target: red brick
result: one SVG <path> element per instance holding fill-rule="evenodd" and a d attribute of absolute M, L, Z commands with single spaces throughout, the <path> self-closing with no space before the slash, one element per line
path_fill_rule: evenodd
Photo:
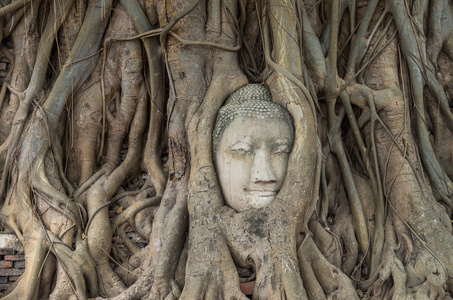
<path fill-rule="evenodd" d="M 15 261 L 14 264 L 14 268 L 21 269 L 25 268 L 25 261 Z"/>
<path fill-rule="evenodd" d="M 12 284 L 0 284 L 0 290 L 5 291 L 3 290 L 7 290 L 10 286 Z"/>
<path fill-rule="evenodd" d="M 5 255 L 4 260 L 14 261 L 18 261 L 25 260 L 25 255 Z"/>
<path fill-rule="evenodd" d="M 241 283 L 240 286 L 241 291 L 246 295 L 251 295 L 253 294 L 254 284 L 255 286 L 255 281 L 251 282 Z"/>
<path fill-rule="evenodd" d="M 17 269 L 11 268 L 13 269 L 0 269 L 0 276 L 17 276 L 21 275 L 24 271 L 23 269 Z"/>
<path fill-rule="evenodd" d="M 0 268 L 3 269 L 12 268 L 13 266 L 13 262 L 11 261 L 7 261 L 3 260 L 1 261 L 0 262 Z"/>
<path fill-rule="evenodd" d="M 8 278 L 10 282 L 14 282 L 18 280 L 20 277 L 21 276 L 12 276 L 8 277 Z"/>
<path fill-rule="evenodd" d="M 14 250 L 10 249 L 0 249 L 0 255 L 10 255 L 14 254 Z"/>

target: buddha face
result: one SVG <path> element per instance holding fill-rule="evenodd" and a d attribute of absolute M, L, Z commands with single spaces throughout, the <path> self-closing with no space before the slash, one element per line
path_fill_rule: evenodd
<path fill-rule="evenodd" d="M 240 212 L 253 208 L 259 208 L 269 205 L 275 198 L 285 180 L 288 159 L 293 143 L 292 129 L 286 121 L 279 119 L 264 119 L 252 118 L 243 116 L 233 120 L 225 129 L 219 142 L 214 158 L 222 192 L 227 205 Z"/>

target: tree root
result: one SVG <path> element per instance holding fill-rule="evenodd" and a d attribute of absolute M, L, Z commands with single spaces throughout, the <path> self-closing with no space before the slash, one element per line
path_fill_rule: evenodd
<path fill-rule="evenodd" d="M 31 0 L 17 0 L 19 1 L 15 1 L 7 5 L 0 8 L 0 18 L 6 16 L 6 15 L 15 11 L 28 4 Z"/>
<path fill-rule="evenodd" d="M 96 267 L 95 262 L 91 257 L 88 251 L 87 244 L 80 239 L 80 237 L 76 238 L 76 245 L 75 250 L 71 250 L 66 244 L 59 242 L 57 238 L 53 236 L 49 233 L 52 242 L 50 248 L 57 258 L 58 263 L 62 265 L 74 288 L 77 297 L 83 299 L 87 294 L 87 290 L 91 292 L 89 294 L 93 296 L 99 294 L 98 285 L 98 276 L 101 276 Z"/>
<path fill-rule="evenodd" d="M 87 208 L 89 216 L 89 222 L 90 226 L 86 228 L 90 253 L 95 259 L 100 277 L 104 284 L 105 291 L 107 296 L 113 296 L 118 294 L 126 287 L 111 269 L 108 263 L 112 237 L 111 225 L 108 221 L 108 209 L 106 204 L 113 196 L 124 181 L 130 174 L 139 159 L 142 148 L 139 137 L 143 134 L 146 122 L 143 122 L 146 112 L 146 100 L 144 96 L 144 88 L 142 84 L 140 91 L 142 97 L 138 98 L 138 102 L 132 122 L 129 137 L 129 149 L 125 161 L 118 167 L 111 172 L 107 177 L 105 174 L 103 179 L 99 179 L 88 192 Z"/>
<path fill-rule="evenodd" d="M 402 49 L 408 64 L 412 94 L 414 98 L 414 102 L 418 113 L 415 115 L 416 121 L 416 129 L 417 136 L 421 144 L 419 148 L 422 162 L 427 172 L 438 198 L 453 210 L 453 201 L 449 198 L 453 187 L 453 183 L 441 168 L 432 148 L 425 123 L 426 118 L 425 113 L 423 95 L 423 88 L 426 83 L 435 88 L 433 92 L 438 92 L 438 85 L 434 86 L 433 77 L 430 71 L 426 69 L 424 56 L 421 55 L 420 46 L 422 42 L 417 33 L 414 32 L 413 24 L 405 8 L 405 4 L 401 1 L 396 1 L 391 7 L 391 12 L 395 19 L 401 41 L 404 46 Z M 446 98 L 445 93 L 442 89 L 441 95 L 438 99 L 442 107 L 441 111 L 445 111 L 448 116 L 446 120 L 450 128 L 453 129 L 453 116 L 449 109 L 447 111 L 445 100 Z"/>
<path fill-rule="evenodd" d="M 448 272 L 432 254 L 425 250 L 421 249 L 417 245 L 417 249 L 410 247 L 406 239 L 406 246 L 410 252 L 409 255 L 413 256 L 409 260 L 407 256 L 400 259 L 401 247 L 404 245 L 397 245 L 398 228 L 392 225 L 392 217 L 388 217 L 386 224 L 386 244 L 381 265 L 378 274 L 366 281 L 360 283 L 361 290 L 368 289 L 367 295 L 373 297 L 373 299 L 387 299 L 392 296 L 395 299 L 404 299 L 408 298 L 413 299 L 443 299 L 449 295 L 446 289 L 449 276 Z M 392 285 L 387 284 L 389 280 L 393 281 Z"/>
<path fill-rule="evenodd" d="M 158 206 L 162 197 L 156 196 L 157 197 L 143 199 L 136 202 L 130 206 L 119 215 L 116 218 L 113 223 L 113 228 L 117 230 L 120 237 L 122 241 L 131 252 L 135 255 L 140 249 L 129 239 L 124 230 L 128 222 L 135 229 L 135 222 L 134 220 L 137 213 L 142 210 L 148 207 L 153 206 Z"/>
<path fill-rule="evenodd" d="M 46 261 L 47 251 L 51 251 L 56 257 L 59 263 L 63 264 L 65 270 L 73 283 L 71 294 L 75 293 L 79 299 L 85 299 L 87 292 L 87 287 L 92 293 L 97 294 L 97 281 L 96 270 L 93 263 L 90 264 L 91 259 L 86 249 L 76 240 L 76 251 L 72 250 L 52 233 L 51 231 L 47 231 L 39 216 L 31 205 L 31 201 L 30 194 L 31 190 L 27 183 L 27 175 L 19 177 L 17 193 L 11 196 L 21 200 L 14 202 L 14 206 L 18 204 L 22 206 L 21 213 L 16 217 L 22 232 L 26 258 L 26 267 L 23 279 L 12 293 L 8 297 L 15 299 L 17 292 L 21 295 L 20 299 L 35 299 L 38 295 L 38 289 L 40 281 L 40 275 L 43 265 Z M 9 215 L 14 215 L 17 208 L 10 207 L 13 210 L 4 210 L 9 207 L 4 207 L 3 212 Z M 86 285 L 84 277 L 77 274 L 85 274 L 87 279 L 88 287 Z M 73 240 L 71 235 L 69 239 L 65 237 L 66 240 Z M 80 240 L 80 231 L 79 233 L 79 242 Z"/>
<path fill-rule="evenodd" d="M 157 38 L 143 40 L 148 60 L 149 69 L 150 95 L 151 109 L 148 134 L 145 148 L 144 161 L 149 175 L 157 192 L 158 196 L 164 193 L 166 182 L 166 178 L 161 161 L 160 139 L 165 106 L 165 99 L 163 87 L 163 76 L 159 76 L 163 70 L 163 66 L 159 51 L 160 46 L 158 42 Z M 131 1 L 120 1 L 132 20 L 137 31 L 142 34 L 153 29 L 147 17 L 136 0 Z"/>
<path fill-rule="evenodd" d="M 5 81 L 6 81 L 11 78 L 15 63 L 14 58 L 14 57 L 5 47 L 1 47 L 0 50 L 1 54 L 9 61 L 10 65 L 10 69 L 4 80 Z M 2 85 L 2 87 L 0 91 L 0 109 L 1 111 L 6 95 L 6 93 L 8 85 L 6 82 Z M 0 161 L 0 165 L 3 165 L 4 162 L 2 158 L 1 160 Z M 0 157 L 3 158 L 4 157 L 3 153 Z"/>
<path fill-rule="evenodd" d="M 37 170 L 31 173 L 32 181 L 32 187 L 47 196 L 43 198 L 51 207 L 70 219 L 74 226 L 76 226 L 78 230 L 82 230 L 82 223 L 86 221 L 82 218 L 87 216 L 86 215 L 85 209 L 77 204 L 64 194 L 53 187 L 51 183 L 48 180 L 44 170 L 44 157 L 41 157 L 37 163 Z"/>
<path fill-rule="evenodd" d="M 2 299 L 9 300 L 20 299 L 29 300 L 33 300 L 37 299 L 39 287 L 40 280 L 40 276 L 38 276 L 45 258 L 47 248 L 44 236 L 41 230 L 38 229 L 40 236 L 35 239 L 33 243 L 30 243 L 29 237 L 26 238 L 25 250 L 26 260 L 27 262 L 25 271 L 19 283 L 13 291 Z M 28 248 L 27 245 L 32 245 Z"/>
<path fill-rule="evenodd" d="M 38 55 L 42 55 L 46 58 L 46 49 L 38 53 L 37 49 L 43 48 L 38 46 L 37 22 L 37 13 L 42 0 L 36 0 L 28 10 L 26 14 L 28 18 L 24 18 L 19 29 L 14 32 L 19 35 L 24 34 L 31 36 L 29 39 L 23 39 L 23 42 L 17 42 L 15 46 L 19 48 L 24 47 L 29 50 L 31 55 L 27 56 L 22 49 L 15 49 L 16 53 L 20 53 L 20 55 L 15 54 L 15 60 L 14 69 L 12 74 L 11 87 L 15 90 L 19 90 L 21 95 L 20 97 L 16 95 L 10 97 L 10 105 L 16 108 L 14 117 L 11 123 L 11 129 L 5 142 L 0 147 L 0 152 L 2 163 L 4 159 L 2 178 L 0 182 L 0 201 L 5 195 L 6 184 L 9 173 L 9 167 L 12 162 L 13 156 L 24 128 L 25 122 L 27 118 L 31 97 L 27 97 L 28 102 L 25 101 L 26 91 L 36 88 L 40 90 L 41 87 L 35 85 L 29 88 L 31 70 Z M 52 38 L 48 41 L 40 40 L 39 45 L 43 44 L 48 47 L 54 44 Z M 47 30 L 44 34 L 48 37 L 53 37 L 52 33 Z M 33 71 L 35 74 L 42 70 L 38 67 Z M 20 59 L 20 63 L 16 60 Z"/>
<path fill-rule="evenodd" d="M 135 223 L 134 220 L 136 214 L 143 209 L 148 207 L 151 206 L 158 206 L 162 198 L 162 196 L 157 196 L 155 197 L 142 199 L 136 202 L 130 206 L 125 210 L 118 216 L 116 218 L 113 223 L 114 224 L 114 228 L 116 228 L 123 224 L 127 222 L 128 222 L 133 228 Z"/>
<path fill-rule="evenodd" d="M 166 296 L 168 292 L 173 289 L 172 280 L 174 276 L 184 243 L 184 237 L 186 234 L 188 225 L 187 208 L 187 185 L 183 183 L 183 188 L 176 198 L 176 203 L 172 209 L 168 214 L 165 221 L 165 234 L 166 238 L 162 245 L 158 256 L 154 260 L 152 264 L 148 267 L 153 269 L 154 283 L 150 295 L 151 298 Z"/>
<path fill-rule="evenodd" d="M 321 253 L 310 237 L 306 237 L 305 241 L 301 245 L 298 249 L 299 265 L 302 271 L 306 271 L 309 276 L 304 278 L 304 285 L 307 289 L 307 293 L 321 299 L 359 299 L 357 293 L 351 283 L 350 279 L 342 272 L 337 268 L 329 263 Z M 322 292 L 318 294 L 322 287 Z M 325 293 L 326 298 L 322 298 Z"/>

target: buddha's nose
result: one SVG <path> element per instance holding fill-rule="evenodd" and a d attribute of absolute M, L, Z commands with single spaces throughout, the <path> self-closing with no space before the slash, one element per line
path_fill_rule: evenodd
<path fill-rule="evenodd" d="M 252 182 L 256 183 L 261 182 L 274 182 L 278 180 L 273 170 L 271 162 L 270 155 L 265 149 L 259 149 L 255 155 L 251 173 L 251 178 Z"/>

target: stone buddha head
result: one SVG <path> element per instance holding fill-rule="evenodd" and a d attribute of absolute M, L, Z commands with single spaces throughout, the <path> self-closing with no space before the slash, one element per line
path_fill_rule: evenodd
<path fill-rule="evenodd" d="M 226 204 L 238 212 L 264 207 L 273 202 L 285 179 L 289 155 L 292 149 L 294 140 L 294 130 L 291 118 L 285 109 L 272 101 L 272 97 L 269 91 L 265 86 L 258 84 L 249 84 L 236 91 L 228 98 L 218 114 L 213 134 L 213 152 L 214 162 L 218 176 L 220 185 Z"/>

